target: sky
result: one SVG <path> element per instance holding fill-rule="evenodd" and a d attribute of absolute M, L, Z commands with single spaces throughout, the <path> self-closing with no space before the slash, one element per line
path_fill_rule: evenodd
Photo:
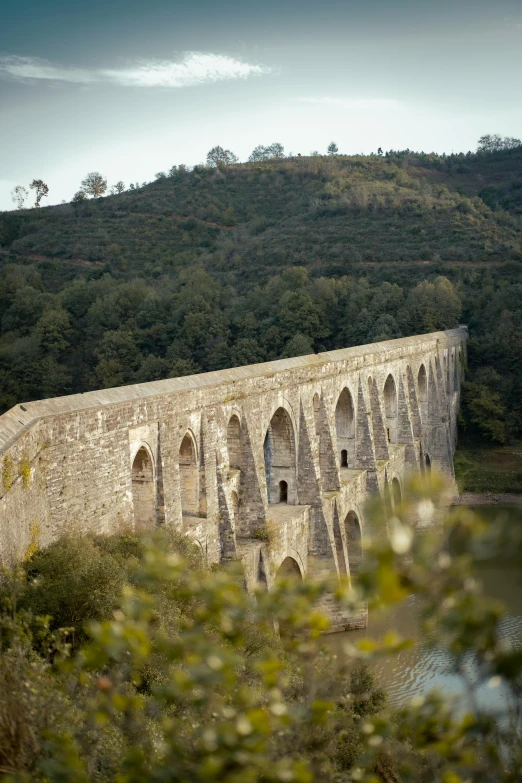
<path fill-rule="evenodd" d="M 329 142 L 335 141 L 341 153 L 352 154 L 404 148 L 448 153 L 475 149 L 478 137 L 487 132 L 522 138 L 522 0 L 256 0 L 15 0 L 5 0 L 0 29 L 0 210 L 14 209 L 10 191 L 17 185 L 27 186 L 36 177 L 50 186 L 45 205 L 70 200 L 89 171 L 100 171 L 110 184 L 151 181 L 156 173 L 182 163 L 189 166 L 204 162 L 209 149 L 219 143 L 245 161 L 254 147 L 280 141 L 287 153 L 325 152 Z"/>

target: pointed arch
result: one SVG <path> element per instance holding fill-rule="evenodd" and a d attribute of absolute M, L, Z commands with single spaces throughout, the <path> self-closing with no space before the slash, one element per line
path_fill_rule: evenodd
<path fill-rule="evenodd" d="M 427 375 L 425 365 L 421 364 L 418 372 L 417 383 L 419 407 L 422 425 L 426 425 L 428 422 L 428 392 Z"/>
<path fill-rule="evenodd" d="M 302 581 L 303 577 L 299 564 L 296 559 L 288 555 L 282 562 L 276 572 L 276 579 L 281 578 L 287 579 L 290 578 L 296 578 Z"/>
<path fill-rule="evenodd" d="M 385 413 L 386 423 L 386 427 L 388 442 L 393 443 L 397 443 L 397 388 L 393 375 L 390 373 L 387 378 L 383 389 Z"/>
<path fill-rule="evenodd" d="M 339 396 L 335 411 L 335 420 L 337 444 L 339 463 L 342 468 L 355 468 L 355 412 L 352 395 L 346 386 Z"/>
<path fill-rule="evenodd" d="M 153 528 L 156 522 L 156 508 L 155 475 L 153 458 L 148 448 L 143 444 L 138 450 L 133 460 L 131 472 L 132 492 L 134 516 L 135 530 L 145 530 Z"/>
<path fill-rule="evenodd" d="M 362 548 L 362 534 L 360 522 L 358 516 L 354 510 L 350 510 L 345 518 L 344 526 L 348 550 L 348 558 L 350 573 L 352 575 L 356 573 L 361 564 L 363 551 Z"/>
<path fill-rule="evenodd" d="M 264 455 L 268 500 L 270 504 L 281 502 L 281 493 L 282 483 L 286 484 L 286 502 L 295 504 L 297 500 L 296 491 L 296 450 L 294 426 L 289 414 L 284 408 L 280 406 L 273 415 L 267 430 L 264 445 Z"/>
<path fill-rule="evenodd" d="M 187 431 L 181 443 L 179 451 L 180 496 L 181 502 L 182 514 L 196 516 L 199 509 L 198 482 L 198 470 L 196 445 L 194 437 L 190 431 Z"/>
<path fill-rule="evenodd" d="M 237 414 L 232 414 L 227 425 L 227 445 L 230 469 L 231 468 L 241 469 L 241 425 L 240 420 Z"/>
<path fill-rule="evenodd" d="M 402 501 L 402 492 L 399 480 L 396 476 L 392 480 L 392 494 L 394 506 L 399 505 Z"/>

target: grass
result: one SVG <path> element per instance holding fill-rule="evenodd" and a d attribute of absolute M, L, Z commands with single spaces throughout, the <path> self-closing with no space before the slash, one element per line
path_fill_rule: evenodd
<path fill-rule="evenodd" d="M 454 463 L 457 483 L 460 492 L 522 493 L 522 440 L 508 446 L 490 445 L 470 443 L 461 444 L 456 453 Z"/>

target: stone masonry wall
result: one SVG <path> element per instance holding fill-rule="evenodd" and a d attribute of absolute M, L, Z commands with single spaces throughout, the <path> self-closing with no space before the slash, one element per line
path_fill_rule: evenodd
<path fill-rule="evenodd" d="M 382 492 L 396 479 L 401 487 L 407 472 L 433 466 L 453 480 L 453 456 L 467 329 L 459 329 L 264 364 L 18 405 L 0 417 L 0 561 L 21 558 L 34 537 L 44 546 L 68 530 L 108 532 L 152 524 L 168 524 L 191 536 L 212 563 L 240 556 L 244 563 L 249 588 L 262 581 L 269 589 L 283 560 L 291 557 L 302 573 L 350 572 L 350 550 L 346 520 L 351 511 L 364 533 L 364 503 L 370 493 Z M 268 502 L 265 440 L 273 419 L 287 424 L 275 428 L 278 437 L 294 438 L 287 450 L 283 442 L 275 441 L 277 453 L 293 454 L 290 466 L 267 465 L 272 475 L 271 499 L 279 500 L 279 480 L 288 481 L 288 503 Z M 345 388 L 349 391 L 353 413 L 353 442 L 348 444 L 335 409 Z M 396 398 L 385 402 L 384 387 L 391 374 Z M 182 514 L 181 477 L 192 498 Z M 419 372 L 425 373 L 426 402 L 420 405 Z M 359 619 L 338 618 L 339 628 L 363 622 Z M 342 467 L 341 448 L 349 450 L 349 467 Z"/>

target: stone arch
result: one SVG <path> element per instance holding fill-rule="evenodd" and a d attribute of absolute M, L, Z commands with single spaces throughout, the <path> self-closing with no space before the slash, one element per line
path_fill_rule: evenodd
<path fill-rule="evenodd" d="M 350 510 L 347 514 L 344 521 L 344 527 L 347 544 L 348 554 L 349 570 L 352 575 L 357 572 L 362 560 L 362 530 L 358 515 L 354 510 Z"/>
<path fill-rule="evenodd" d="M 421 364 L 419 369 L 417 378 L 418 398 L 420 415 L 422 424 L 426 425 L 428 422 L 428 386 L 426 369 L 424 364 Z"/>
<path fill-rule="evenodd" d="M 179 465 L 181 506 L 183 515 L 196 516 L 199 510 L 198 479 L 198 468 L 196 442 L 192 433 L 189 429 L 185 434 L 181 443 L 179 451 Z"/>
<path fill-rule="evenodd" d="M 228 421 L 227 430 L 227 445 L 230 469 L 231 468 L 241 469 L 241 423 L 239 417 L 236 413 L 233 413 Z"/>
<path fill-rule="evenodd" d="M 346 386 L 344 387 L 338 399 L 335 411 L 335 420 L 338 455 L 340 466 L 346 468 L 355 468 L 355 412 L 352 395 Z"/>
<path fill-rule="evenodd" d="M 400 504 L 402 501 L 402 491 L 400 483 L 398 478 L 394 477 L 392 480 L 392 494 L 393 502 L 394 506 Z"/>
<path fill-rule="evenodd" d="M 154 463 L 152 455 L 148 447 L 142 444 L 138 449 L 134 457 L 131 470 L 132 492 L 135 530 L 145 530 L 153 528 L 156 522 L 156 496 Z"/>
<path fill-rule="evenodd" d="M 287 555 L 277 569 L 276 575 L 276 579 L 281 578 L 297 578 L 301 580 L 304 579 L 298 561 L 294 557 Z"/>
<path fill-rule="evenodd" d="M 321 428 L 320 423 L 320 397 L 318 393 L 315 393 L 313 397 L 313 409 L 315 432 L 316 436 L 319 437 Z"/>
<path fill-rule="evenodd" d="M 387 377 L 383 390 L 384 402 L 386 425 L 386 429 L 388 442 L 393 443 L 397 443 L 397 387 L 393 375 L 390 373 Z"/>
<path fill-rule="evenodd" d="M 272 417 L 266 435 L 264 445 L 264 455 L 268 502 L 272 504 L 280 502 L 281 482 L 286 483 L 286 501 L 293 504 L 297 503 L 296 490 L 296 451 L 294 426 L 289 414 L 285 408 L 279 407 Z"/>

